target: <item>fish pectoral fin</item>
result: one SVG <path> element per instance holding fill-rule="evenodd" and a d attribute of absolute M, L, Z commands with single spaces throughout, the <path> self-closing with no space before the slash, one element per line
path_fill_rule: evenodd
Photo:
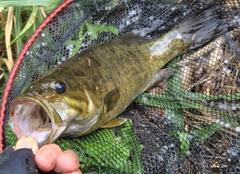
<path fill-rule="evenodd" d="M 113 119 L 101 126 L 101 128 L 110 128 L 122 125 L 123 124 L 127 121 L 127 118 L 115 118 Z"/>
<path fill-rule="evenodd" d="M 118 88 L 115 88 L 105 95 L 104 100 L 104 113 L 106 113 L 114 109 L 115 106 L 117 106 L 117 104 L 120 98 L 120 93 Z"/>
<path fill-rule="evenodd" d="M 160 69 L 154 76 L 151 81 L 148 85 L 144 90 L 143 92 L 157 86 L 162 84 L 163 83 L 167 82 L 174 74 L 174 73 L 171 69 L 167 68 L 163 68 L 165 69 Z"/>

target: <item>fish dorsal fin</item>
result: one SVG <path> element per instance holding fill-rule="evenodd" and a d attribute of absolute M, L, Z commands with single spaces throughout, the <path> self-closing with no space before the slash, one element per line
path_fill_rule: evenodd
<path fill-rule="evenodd" d="M 110 111 L 115 107 L 118 105 L 118 101 L 120 100 L 120 95 L 119 90 L 120 89 L 116 88 L 114 89 L 105 95 L 104 100 L 104 113 L 106 113 Z"/>
<path fill-rule="evenodd" d="M 103 128 L 110 128 L 122 125 L 124 123 L 127 121 L 127 118 L 115 118 L 109 121 L 100 127 Z"/>

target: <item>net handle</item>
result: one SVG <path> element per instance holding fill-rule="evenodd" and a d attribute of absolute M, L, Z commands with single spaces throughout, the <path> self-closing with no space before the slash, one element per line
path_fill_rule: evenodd
<path fill-rule="evenodd" d="M 9 95 L 13 82 L 23 59 L 29 49 L 35 40 L 43 30 L 51 21 L 54 18 L 65 8 L 75 0 L 66 0 L 56 8 L 41 24 L 33 34 L 27 42 L 16 60 L 16 61 L 10 73 L 7 81 L 5 87 L 2 98 L 2 101 L 0 109 L 0 152 L 4 150 L 4 124 L 5 116 L 7 108 L 6 108 Z"/>

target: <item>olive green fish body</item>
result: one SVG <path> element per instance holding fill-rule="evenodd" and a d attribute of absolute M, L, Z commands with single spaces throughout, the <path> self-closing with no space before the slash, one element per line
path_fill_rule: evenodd
<path fill-rule="evenodd" d="M 226 31 L 227 27 L 223 22 L 215 13 L 217 9 L 211 9 L 177 26 L 160 38 L 150 39 L 135 33 L 131 33 L 124 35 L 102 44 L 81 52 L 72 58 L 67 60 L 61 65 L 33 84 L 22 94 L 14 100 L 11 105 L 11 116 L 10 123 L 13 130 L 18 137 L 24 136 L 31 136 L 36 138 L 40 144 L 50 143 L 54 141 L 60 136 L 68 136 L 75 137 L 88 134 L 101 127 L 110 127 L 120 125 L 124 120 L 114 120 L 137 96 L 154 85 L 159 80 L 159 72 L 162 67 L 174 57 L 186 53 L 191 49 L 201 46 L 213 38 Z"/>

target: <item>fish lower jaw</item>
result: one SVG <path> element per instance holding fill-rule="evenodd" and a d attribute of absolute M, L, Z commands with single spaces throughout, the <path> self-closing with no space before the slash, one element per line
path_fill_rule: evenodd
<path fill-rule="evenodd" d="M 22 100 L 17 100 L 11 105 L 10 112 L 10 121 L 9 123 L 14 133 L 16 134 L 17 138 L 20 138 L 24 136 L 28 136 L 33 138 L 36 139 L 39 144 L 44 144 L 50 135 L 53 129 L 53 126 L 50 118 L 47 112 L 40 104 L 34 101 L 27 99 L 20 99 Z"/>
<path fill-rule="evenodd" d="M 41 145 L 45 143 L 45 142 L 48 138 L 52 131 L 52 128 L 48 127 L 48 128 L 46 127 L 44 131 L 43 129 L 43 128 L 39 128 L 35 130 L 30 133 L 26 133 L 26 134 L 24 133 L 21 135 L 22 136 L 17 138 L 21 138 L 23 136 L 28 136 L 33 138 L 37 140 L 38 144 Z"/>
<path fill-rule="evenodd" d="M 38 143 L 39 145 L 44 144 L 46 140 L 47 140 L 51 133 L 53 129 L 52 127 L 48 126 L 43 127 L 39 127 L 31 131 L 22 130 L 19 125 L 16 125 L 10 124 L 12 129 L 15 133 L 18 139 L 20 139 L 20 138 L 25 136 L 34 138 Z"/>

